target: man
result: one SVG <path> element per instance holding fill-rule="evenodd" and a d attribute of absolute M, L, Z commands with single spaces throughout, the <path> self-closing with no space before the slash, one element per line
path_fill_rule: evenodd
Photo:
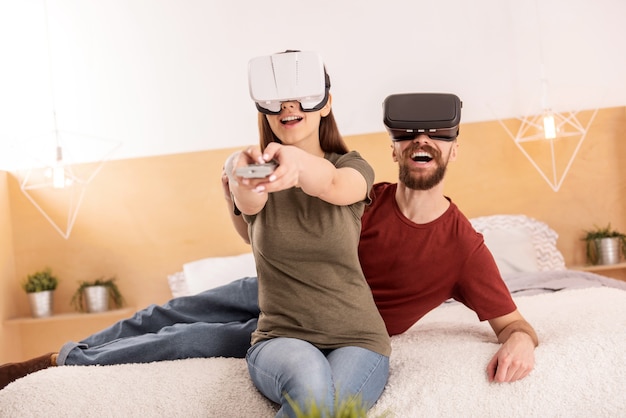
<path fill-rule="evenodd" d="M 511 382 L 526 377 L 534 367 L 534 348 L 538 343 L 535 332 L 518 311 L 480 234 L 475 231 L 467 219 L 443 193 L 443 180 L 448 162 L 456 160 L 458 149 L 457 137 L 460 118 L 460 101 L 454 95 L 411 94 L 389 96 L 385 101 L 385 125 L 391 136 L 392 157 L 399 167 L 398 184 L 378 183 L 372 190 L 372 203 L 363 216 L 359 255 L 363 270 L 390 335 L 401 334 L 428 312 L 450 298 L 456 299 L 475 311 L 481 320 L 488 320 L 501 345 L 487 365 L 487 376 L 490 381 Z M 0 388 L 29 373 L 54 365 L 101 365 L 216 356 L 243 357 L 248 349 L 258 314 L 256 278 L 246 278 L 194 296 L 174 299 L 162 306 L 151 306 L 78 343 L 67 343 L 57 352 L 24 362 L 0 366 Z M 245 237 L 245 229 L 236 228 Z M 227 191 L 227 177 L 222 178 Z"/>
<path fill-rule="evenodd" d="M 456 96 L 447 94 L 403 94 L 389 96 L 384 103 L 385 125 L 392 139 L 392 157 L 399 165 L 399 180 L 397 184 L 380 183 L 373 186 L 372 203 L 363 216 L 359 256 L 365 274 L 390 335 L 401 334 L 428 312 L 449 298 L 454 298 L 475 311 L 481 320 L 488 320 L 502 346 L 488 364 L 487 373 L 490 381 L 507 382 L 524 378 L 534 367 L 534 347 L 539 343 L 533 329 L 517 310 L 481 235 L 474 230 L 469 221 L 443 193 L 443 180 L 448 163 L 457 157 L 461 102 Z"/>

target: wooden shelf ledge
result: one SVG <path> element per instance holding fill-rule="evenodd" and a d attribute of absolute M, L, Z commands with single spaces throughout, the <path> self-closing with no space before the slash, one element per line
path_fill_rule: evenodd
<path fill-rule="evenodd" d="M 33 323 L 42 324 L 48 322 L 52 323 L 57 322 L 91 320 L 103 320 L 101 319 L 116 317 L 116 318 L 130 316 L 135 312 L 135 308 L 128 307 L 119 309 L 111 310 L 105 312 L 95 313 L 66 313 L 58 314 L 47 317 L 38 318 L 32 317 L 21 317 L 4 320 L 5 324 L 26 324 Z"/>

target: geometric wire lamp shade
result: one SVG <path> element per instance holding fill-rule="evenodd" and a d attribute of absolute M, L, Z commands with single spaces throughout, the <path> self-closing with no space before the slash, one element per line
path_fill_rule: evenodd
<path fill-rule="evenodd" d="M 68 240 L 89 184 L 98 173 L 108 158 L 122 144 L 115 141 L 61 131 L 53 132 L 56 138 L 39 138 L 21 143 L 23 155 L 31 160 L 31 168 L 17 171 L 21 191 L 61 236 Z M 78 161 L 93 161 L 88 163 L 78 163 Z"/>
<path fill-rule="evenodd" d="M 579 112 L 567 112 L 561 113 L 552 111 L 548 98 L 548 81 L 546 77 L 543 59 L 543 50 L 541 42 L 541 20 L 539 14 L 539 1 L 535 0 L 535 6 L 537 17 L 536 31 L 538 35 L 541 76 L 541 86 L 540 105 L 538 113 L 527 112 L 530 116 L 517 119 L 521 122 L 515 134 L 501 119 L 499 121 L 516 145 L 551 188 L 556 192 L 560 189 L 582 144 L 586 138 L 587 132 L 596 115 L 598 110 Z"/>
<path fill-rule="evenodd" d="M 567 112 L 563 113 L 553 112 L 547 110 L 542 113 L 516 119 L 520 122 L 519 127 L 509 126 L 499 119 L 500 123 L 519 149 L 543 178 L 555 192 L 559 190 L 587 134 L 588 130 L 596 115 L 598 110 L 589 111 Z"/>
<path fill-rule="evenodd" d="M 122 144 L 119 142 L 87 135 L 58 130 L 56 111 L 55 89 L 52 70 L 53 65 L 48 24 L 47 2 L 43 0 L 47 48 L 50 72 L 50 84 L 54 127 L 50 133 L 37 138 L 17 142 L 18 151 L 28 161 L 21 167 L 32 167 L 18 175 L 21 191 L 48 221 L 65 239 L 69 238 L 88 185 L 100 170 L 113 151 Z"/>

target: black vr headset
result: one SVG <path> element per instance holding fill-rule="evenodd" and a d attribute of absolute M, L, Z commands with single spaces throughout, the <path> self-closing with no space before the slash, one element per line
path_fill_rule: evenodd
<path fill-rule="evenodd" d="M 318 111 L 325 106 L 329 98 L 330 80 L 325 71 L 321 56 L 315 52 L 305 51 L 287 51 L 267 56 L 256 57 L 249 61 L 248 71 L 250 96 L 254 101 L 259 112 L 266 114 L 276 115 L 280 113 L 282 102 L 293 101 L 298 101 L 303 111 L 307 112 Z"/>
<path fill-rule="evenodd" d="M 390 95 L 383 101 L 384 123 L 393 141 L 412 140 L 420 134 L 425 134 L 434 139 L 446 141 L 452 141 L 458 137 L 462 103 L 456 95 L 441 93 L 409 93 Z"/>

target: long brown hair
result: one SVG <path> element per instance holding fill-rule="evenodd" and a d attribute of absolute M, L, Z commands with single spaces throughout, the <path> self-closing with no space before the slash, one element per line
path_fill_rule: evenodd
<path fill-rule="evenodd" d="M 331 110 L 327 116 L 321 118 L 319 128 L 319 139 L 321 148 L 325 152 L 341 154 L 345 154 L 349 152 L 349 148 L 343 139 L 339 131 L 333 114 Z M 258 126 L 260 138 L 260 146 L 262 150 L 272 142 L 281 142 L 277 136 L 273 133 L 265 115 L 259 112 L 258 119 Z"/>

